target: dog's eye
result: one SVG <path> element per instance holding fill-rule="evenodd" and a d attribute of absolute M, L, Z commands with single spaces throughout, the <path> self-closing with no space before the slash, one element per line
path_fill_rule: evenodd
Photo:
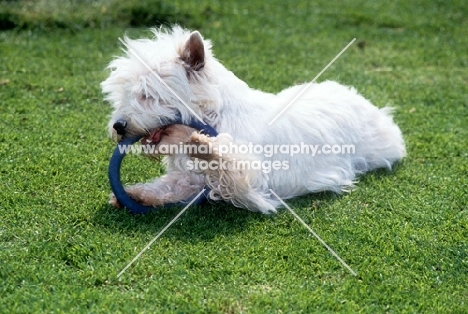
<path fill-rule="evenodd" d="M 140 96 L 140 100 L 143 101 L 150 100 L 154 99 L 151 95 L 143 94 L 141 95 Z"/>

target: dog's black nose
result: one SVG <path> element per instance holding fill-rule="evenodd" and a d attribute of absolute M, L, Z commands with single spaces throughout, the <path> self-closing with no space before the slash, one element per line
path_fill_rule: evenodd
<path fill-rule="evenodd" d="M 121 135 L 125 135 L 125 130 L 127 126 L 127 122 L 124 120 L 118 120 L 113 124 L 113 128 L 116 130 L 117 134 Z"/>

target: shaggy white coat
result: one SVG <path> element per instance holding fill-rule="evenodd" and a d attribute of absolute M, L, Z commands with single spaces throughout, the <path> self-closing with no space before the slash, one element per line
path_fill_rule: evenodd
<path fill-rule="evenodd" d="M 113 128 L 114 123 L 120 119 L 127 120 L 128 124 L 125 136 L 142 135 L 168 124 L 179 112 L 185 122 L 193 116 L 183 103 L 157 79 L 155 73 L 199 116 L 221 134 L 216 138 L 209 139 L 194 133 L 187 141 L 219 143 L 250 143 L 264 145 L 281 144 L 354 145 L 355 154 L 298 154 L 292 157 L 286 154 L 277 154 L 268 158 L 263 155 L 247 156 L 222 156 L 227 160 L 239 159 L 276 160 L 289 163 L 289 170 L 276 170 L 266 173 L 259 169 L 233 171 L 225 170 L 187 171 L 187 161 L 195 158 L 185 155 L 165 156 L 167 174 L 151 182 L 128 187 L 127 191 L 132 198 L 146 205 L 158 206 L 165 203 L 183 200 L 198 192 L 207 184 L 212 188 L 209 197 L 214 200 L 225 200 L 237 206 L 264 213 L 275 213 L 280 202 L 269 192 L 270 188 L 283 199 L 290 198 L 312 192 L 327 191 L 341 192 L 350 190 L 358 175 L 377 168 L 390 168 L 393 163 L 402 159 L 406 154 L 404 141 L 399 128 L 393 121 L 390 108 L 378 109 L 352 88 L 330 81 L 312 84 L 293 105 L 271 125 L 267 125 L 307 84 L 293 86 L 276 94 L 272 94 L 253 89 L 224 67 L 212 54 L 210 41 L 204 40 L 198 32 L 191 33 L 177 26 L 169 31 L 153 29 L 155 39 L 125 40 L 126 48 L 124 56 L 117 58 L 109 64 L 110 76 L 101 84 L 103 92 L 114 109 L 109 124 L 111 138 L 120 139 Z M 111 203 L 118 206 L 118 202 L 111 196 Z"/>

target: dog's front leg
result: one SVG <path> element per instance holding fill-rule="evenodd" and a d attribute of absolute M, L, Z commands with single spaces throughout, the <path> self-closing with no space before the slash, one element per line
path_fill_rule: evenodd
<path fill-rule="evenodd" d="M 275 199 L 272 199 L 268 188 L 268 176 L 260 169 L 254 169 L 248 164 L 259 160 L 256 156 L 237 154 L 231 152 L 223 153 L 221 152 L 226 149 L 219 149 L 225 144 L 224 148 L 229 147 L 232 142 L 232 137 L 227 134 L 221 134 L 216 137 L 209 137 L 194 131 L 191 137 L 189 144 L 197 146 L 211 147 L 210 153 L 205 153 L 208 149 L 195 149 L 191 156 L 208 162 L 208 167 L 201 168 L 206 183 L 211 189 L 209 197 L 214 200 L 223 200 L 231 203 L 237 207 L 245 208 L 254 211 L 259 211 L 266 214 L 276 213 L 276 209 L 281 203 Z"/>
<path fill-rule="evenodd" d="M 168 203 L 176 203 L 185 200 L 201 191 L 204 186 L 204 179 L 202 175 L 180 171 L 173 171 L 149 183 L 139 184 L 126 187 L 125 190 L 130 197 L 137 202 L 145 206 L 153 206 L 151 207 L 162 206 Z M 109 203 L 115 207 L 119 208 L 122 207 L 119 203 L 114 194 L 111 194 Z"/>

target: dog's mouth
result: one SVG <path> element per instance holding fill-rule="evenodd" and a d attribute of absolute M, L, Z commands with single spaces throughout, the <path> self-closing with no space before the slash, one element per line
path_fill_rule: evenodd
<path fill-rule="evenodd" d="M 141 144 L 146 145 L 151 144 L 155 145 L 159 143 L 164 135 L 169 135 L 165 132 L 168 126 L 162 126 L 164 127 L 154 129 L 150 131 L 149 130 L 149 134 L 145 136 L 140 140 Z"/>

